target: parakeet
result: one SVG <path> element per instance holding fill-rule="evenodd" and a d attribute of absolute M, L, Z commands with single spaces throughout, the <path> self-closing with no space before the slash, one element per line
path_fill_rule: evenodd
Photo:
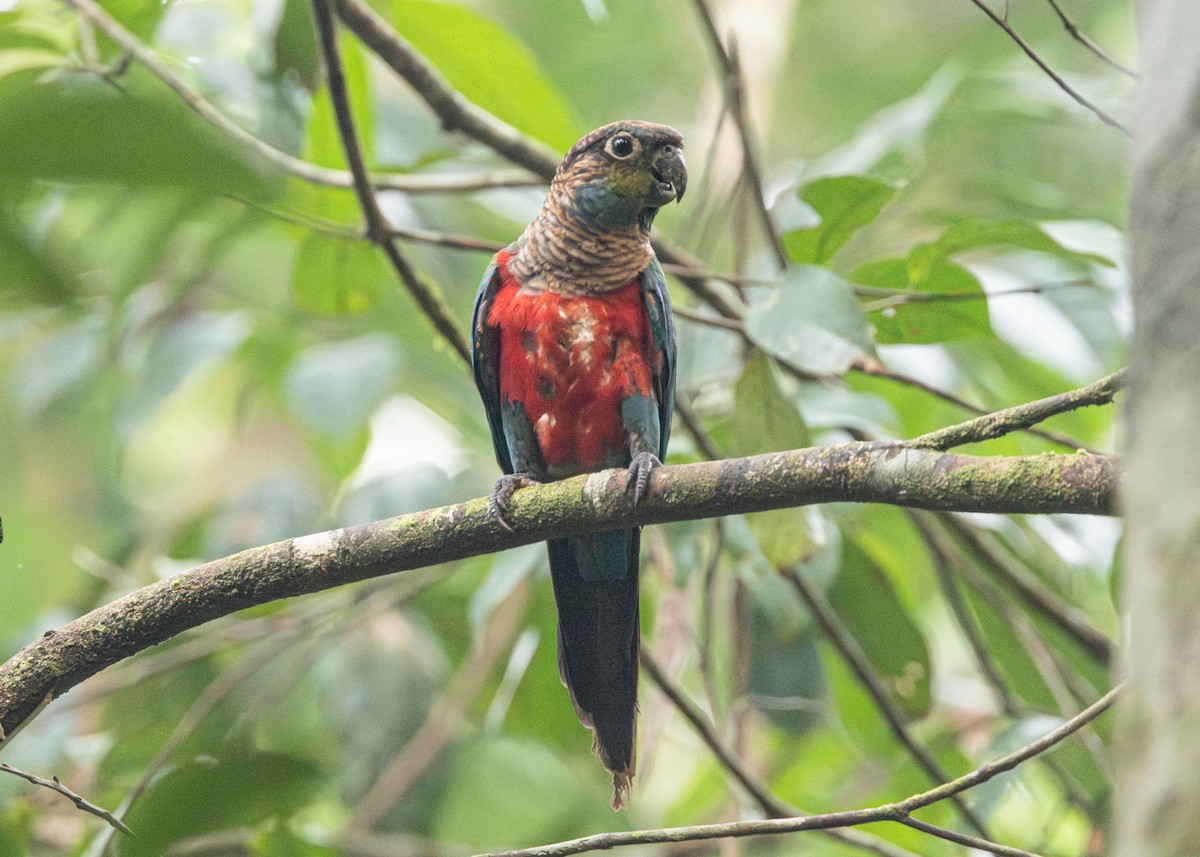
<path fill-rule="evenodd" d="M 497 253 L 485 273 L 475 301 L 472 323 L 472 364 L 503 475 L 492 494 L 493 508 L 500 516 L 513 491 L 524 485 L 615 467 L 628 467 L 635 504 L 645 491 L 651 469 L 664 457 L 671 426 L 676 356 L 674 328 L 664 275 L 650 244 L 650 228 L 660 206 L 683 198 L 687 177 L 681 134 L 668 126 L 624 120 L 601 127 L 577 141 L 560 163 L 541 211 L 516 242 Z M 548 541 L 550 567 L 558 615 L 558 669 L 581 723 L 593 730 L 593 749 L 613 778 L 613 809 L 624 807 L 635 767 L 639 635 L 638 596 L 639 529 Z"/>

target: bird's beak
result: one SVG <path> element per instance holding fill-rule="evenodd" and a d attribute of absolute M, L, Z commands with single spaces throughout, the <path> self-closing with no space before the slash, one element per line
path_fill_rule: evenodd
<path fill-rule="evenodd" d="M 682 200 L 687 185 L 687 171 L 685 158 L 679 146 L 665 144 L 655 156 L 652 170 L 661 199 L 660 204 L 665 204 L 673 200 L 677 202 Z"/>

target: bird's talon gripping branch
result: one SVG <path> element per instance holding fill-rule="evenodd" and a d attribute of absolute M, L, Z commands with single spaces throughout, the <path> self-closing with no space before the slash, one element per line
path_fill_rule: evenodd
<path fill-rule="evenodd" d="M 629 476 L 628 487 L 633 493 L 633 502 L 634 508 L 645 496 L 648 488 L 651 472 L 662 464 L 658 457 L 649 452 L 642 452 L 634 457 L 628 469 Z"/>
<path fill-rule="evenodd" d="M 521 488 L 535 486 L 541 483 L 525 474 L 505 474 L 496 481 L 488 500 L 489 510 L 492 515 L 506 531 L 513 532 L 512 528 L 506 518 L 509 502 L 517 490 Z"/>

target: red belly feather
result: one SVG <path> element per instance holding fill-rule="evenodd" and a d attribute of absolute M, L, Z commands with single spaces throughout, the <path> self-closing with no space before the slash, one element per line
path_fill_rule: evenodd
<path fill-rule="evenodd" d="M 652 344 L 641 288 L 637 281 L 600 296 L 568 296 L 545 291 L 523 290 L 504 274 L 486 322 L 500 330 L 500 391 L 502 399 L 521 403 L 534 426 L 542 456 L 552 476 L 563 476 L 628 463 L 630 443 L 619 412 L 624 399 L 633 395 L 653 397 L 651 362 Z"/>

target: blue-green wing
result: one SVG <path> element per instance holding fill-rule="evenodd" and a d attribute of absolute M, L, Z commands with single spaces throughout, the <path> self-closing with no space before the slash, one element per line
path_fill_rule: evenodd
<path fill-rule="evenodd" d="M 503 472 L 507 474 L 514 471 L 504 432 L 502 420 L 499 372 L 500 349 L 499 332 L 485 323 L 501 281 L 497 265 L 494 260 L 485 271 L 475 300 L 471 324 L 471 337 L 472 341 L 471 360 L 475 381 L 485 408 L 497 460 Z"/>
<path fill-rule="evenodd" d="M 653 364 L 655 393 L 657 398 L 660 433 L 658 457 L 664 460 L 671 429 L 676 377 L 676 338 L 669 296 L 664 273 L 656 258 L 652 258 L 651 263 L 640 277 L 645 303 L 653 338 L 654 360 Z"/>

